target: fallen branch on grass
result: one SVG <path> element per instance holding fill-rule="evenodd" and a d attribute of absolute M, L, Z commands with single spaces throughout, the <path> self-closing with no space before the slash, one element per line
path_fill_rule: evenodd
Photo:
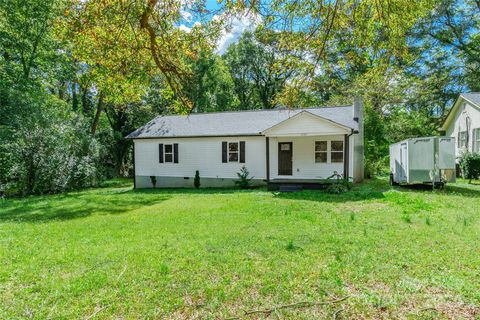
<path fill-rule="evenodd" d="M 344 311 L 344 308 L 339 308 L 341 309 L 336 310 L 333 315 L 333 320 L 336 320 L 339 314 L 343 311 Z"/>
<path fill-rule="evenodd" d="M 231 320 L 240 319 L 243 317 L 255 314 L 259 314 L 259 313 L 268 315 L 272 313 L 282 309 L 295 308 L 304 308 L 318 306 L 334 304 L 344 301 L 350 297 L 346 296 L 341 298 L 333 300 L 320 302 L 315 302 L 305 301 L 288 304 L 276 306 L 272 308 L 268 309 L 264 309 L 245 311 L 243 315 L 229 318 L 224 320 Z"/>
<path fill-rule="evenodd" d="M 89 316 L 85 318 L 85 320 L 89 320 L 94 318 L 95 316 L 109 306 L 108 305 L 98 308 L 96 308 L 94 312 Z"/>

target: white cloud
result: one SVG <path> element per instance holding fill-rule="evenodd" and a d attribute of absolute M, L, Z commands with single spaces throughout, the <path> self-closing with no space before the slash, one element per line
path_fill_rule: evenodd
<path fill-rule="evenodd" d="M 245 31 L 253 31 L 258 25 L 261 21 L 261 18 L 258 16 L 250 14 L 243 14 L 245 15 L 235 16 L 229 17 L 226 23 L 227 30 L 223 32 L 223 33 L 217 43 L 217 47 L 216 52 L 220 54 L 225 53 L 229 45 L 238 41 L 238 40 Z M 220 20 L 226 17 L 216 15 L 212 18 L 215 20 Z"/>
<path fill-rule="evenodd" d="M 180 14 L 182 18 L 183 19 L 187 22 L 191 22 L 193 17 L 193 14 L 190 12 L 184 9 L 182 9 L 181 11 L 180 9 Z"/>
<path fill-rule="evenodd" d="M 180 30 L 185 32 L 187 33 L 191 32 L 191 28 L 190 28 L 183 24 L 182 23 L 179 27 Z"/>

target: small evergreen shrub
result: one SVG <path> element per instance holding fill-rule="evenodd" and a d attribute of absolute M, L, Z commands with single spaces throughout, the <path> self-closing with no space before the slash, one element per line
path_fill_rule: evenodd
<path fill-rule="evenodd" d="M 199 170 L 196 170 L 194 180 L 194 187 L 197 189 L 199 189 L 201 185 L 200 178 Z"/>
<path fill-rule="evenodd" d="M 410 216 L 411 215 L 405 214 L 403 215 L 402 216 L 402 220 L 407 223 L 410 224 L 412 223 L 412 220 Z"/>
<path fill-rule="evenodd" d="M 286 246 L 286 250 L 290 251 L 294 251 L 296 248 L 295 244 L 294 244 L 293 240 L 289 240 L 289 241 Z"/>
<path fill-rule="evenodd" d="M 426 225 L 430 226 L 431 225 L 431 221 L 429 217 L 427 216 L 425 220 Z"/>
<path fill-rule="evenodd" d="M 153 188 L 156 188 L 156 185 L 157 181 L 156 176 L 150 176 L 150 178 Z"/>
<path fill-rule="evenodd" d="M 478 180 L 480 177 L 480 154 L 476 153 L 465 153 L 462 157 L 460 161 L 460 166 L 462 173 L 463 179 L 468 179 L 470 183 L 472 179 Z"/>
<path fill-rule="evenodd" d="M 241 170 L 240 168 L 240 172 L 237 172 L 237 177 L 238 175 L 239 180 L 235 181 L 235 185 L 243 189 L 246 189 L 250 187 L 251 185 L 251 179 L 252 181 L 253 177 L 250 177 L 250 174 L 248 170 L 245 166 L 242 166 Z"/>

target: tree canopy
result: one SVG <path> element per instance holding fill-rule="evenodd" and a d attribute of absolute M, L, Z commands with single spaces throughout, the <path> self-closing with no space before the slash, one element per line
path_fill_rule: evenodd
<path fill-rule="evenodd" d="M 0 136 L 3 143 L 0 149 L 0 194 L 56 192 L 91 185 L 104 178 L 132 173 L 131 143 L 123 137 L 156 115 L 232 110 L 310 107 L 350 103 L 354 96 L 361 95 L 365 98 L 366 118 L 367 173 L 371 175 L 382 171 L 390 143 L 411 136 L 433 134 L 459 92 L 480 90 L 480 36 L 479 32 L 480 6 L 477 0 L 320 0 L 222 1 L 216 4 L 197 0 L 103 0 L 0 0 Z M 239 35 L 232 30 L 239 19 L 249 19 L 251 28 Z M 227 36 L 236 38 L 224 52 L 219 52 L 219 41 Z"/>

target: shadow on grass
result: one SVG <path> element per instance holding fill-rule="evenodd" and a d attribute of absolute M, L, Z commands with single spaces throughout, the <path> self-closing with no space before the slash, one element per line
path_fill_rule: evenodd
<path fill-rule="evenodd" d="M 300 192 L 286 193 L 278 192 L 274 194 L 278 198 L 296 200 L 304 200 L 324 202 L 351 202 L 385 198 L 383 193 L 391 189 L 386 181 L 379 179 L 373 179 L 371 180 L 367 180 L 361 184 L 356 185 L 349 191 L 338 194 L 331 194 L 323 190 L 305 190 Z"/>
<path fill-rule="evenodd" d="M 470 184 L 471 185 L 463 184 L 458 184 L 455 183 L 451 184 L 446 184 L 445 188 L 436 189 L 434 190 L 431 185 L 422 185 L 424 184 L 399 186 L 394 189 L 404 192 L 436 192 L 437 194 L 452 195 L 459 195 L 469 197 L 480 197 L 480 185 Z"/>
<path fill-rule="evenodd" d="M 67 220 L 87 217 L 93 214 L 105 215 L 110 214 L 120 214 L 146 206 L 170 199 L 169 195 L 138 195 L 130 189 L 110 189 L 106 190 L 100 188 L 76 193 L 69 193 L 58 195 L 34 196 L 22 199 L 8 200 L 4 202 L 0 202 L 0 222 L 14 221 L 15 222 L 46 222 L 54 220 Z"/>
<path fill-rule="evenodd" d="M 478 185 L 468 185 L 470 186 L 464 185 L 447 185 L 444 191 L 449 194 L 455 195 L 460 195 L 468 197 L 480 197 L 480 186 Z"/>
<path fill-rule="evenodd" d="M 266 187 L 259 187 L 257 188 L 246 189 L 226 188 L 202 188 L 198 189 L 190 188 L 158 188 L 154 189 L 150 188 L 140 189 L 134 189 L 132 192 L 136 194 L 145 195 L 151 195 L 160 194 L 164 195 L 175 194 L 196 194 L 200 195 L 205 194 L 205 195 L 214 194 L 225 194 L 244 193 L 248 193 L 262 191 L 266 191 Z"/>

